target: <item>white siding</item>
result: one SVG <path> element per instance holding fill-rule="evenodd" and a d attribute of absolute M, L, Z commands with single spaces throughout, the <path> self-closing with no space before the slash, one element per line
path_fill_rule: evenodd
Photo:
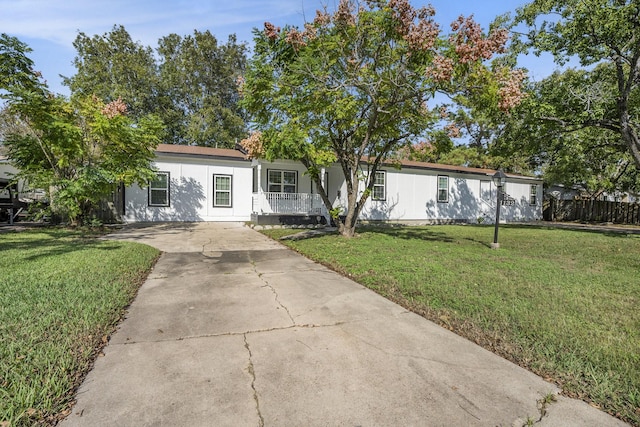
<path fill-rule="evenodd" d="M 360 216 L 364 220 L 401 221 L 446 221 L 450 220 L 471 222 L 490 221 L 495 220 L 496 202 L 496 190 L 492 183 L 489 184 L 490 194 L 481 197 L 481 184 L 487 189 L 487 181 L 491 181 L 491 175 L 457 173 L 427 169 L 409 168 L 399 170 L 386 168 L 386 200 L 380 201 L 368 199 Z M 542 185 L 540 180 L 508 177 L 505 191 L 516 200 L 515 206 L 501 206 L 501 220 L 505 222 L 542 220 Z M 449 183 L 448 202 L 437 202 L 438 176 L 447 176 Z M 347 209 L 346 188 L 343 181 L 341 187 L 341 197 L 336 199 L 336 204 Z M 538 186 L 536 205 L 529 205 L 530 185 Z M 335 169 L 334 174 L 341 176 L 340 171 Z"/>
<path fill-rule="evenodd" d="M 142 188 L 136 185 L 126 189 L 125 196 L 125 213 L 124 220 L 128 222 L 151 221 L 246 221 L 250 220 L 251 208 L 252 172 L 250 162 L 219 159 L 210 159 L 190 156 L 186 157 L 161 155 L 154 163 L 158 171 L 169 172 L 170 176 L 170 207 L 148 207 L 148 192 L 146 187 Z M 214 174 L 232 175 L 232 207 L 213 207 L 213 178 Z"/>
<path fill-rule="evenodd" d="M 181 156 L 161 154 L 155 163 L 157 170 L 170 173 L 170 207 L 149 207 L 147 189 L 135 186 L 126 189 L 125 220 L 129 222 L 144 221 L 249 221 L 252 211 L 253 175 L 252 162 L 193 155 Z M 491 182 L 491 176 L 479 173 L 465 173 L 423 168 L 407 168 L 402 169 L 382 168 L 386 173 L 386 200 L 368 200 L 360 216 L 364 220 L 437 222 L 444 221 L 488 222 L 494 220 L 496 207 L 496 190 Z M 507 179 L 506 192 L 517 201 L 515 206 L 501 206 L 501 220 L 506 222 L 538 220 L 542 218 L 542 185 L 541 180 L 511 176 Z M 297 193 L 315 193 L 310 179 L 301 162 L 290 161 L 262 162 L 260 164 L 262 192 L 268 189 L 268 170 L 285 170 L 297 172 Z M 346 187 L 341 168 L 335 164 L 326 169 L 328 180 L 328 198 L 334 202 L 334 207 L 342 207 L 344 215 L 347 206 Z M 213 178 L 214 174 L 232 175 L 232 207 L 213 207 Z M 437 202 L 438 176 L 447 176 L 449 187 L 448 202 Z M 529 202 L 531 184 L 538 186 L 536 203 L 533 207 Z"/>

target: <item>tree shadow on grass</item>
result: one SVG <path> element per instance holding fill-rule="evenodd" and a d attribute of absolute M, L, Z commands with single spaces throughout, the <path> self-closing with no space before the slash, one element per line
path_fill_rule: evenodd
<path fill-rule="evenodd" d="M 367 226 L 360 227 L 358 231 L 361 232 L 377 233 L 386 235 L 391 237 L 409 240 L 418 240 L 448 243 L 453 243 L 455 240 L 450 237 L 445 233 L 436 231 L 429 227 L 425 227 L 407 226 L 399 224 L 393 224 L 389 225 Z"/>
<path fill-rule="evenodd" d="M 0 253 L 10 250 L 15 250 L 27 252 L 32 254 L 19 258 L 25 261 L 30 261 L 53 256 L 57 256 L 88 249 L 97 249 L 103 251 L 110 251 L 120 249 L 123 244 L 116 242 L 110 242 L 98 240 L 98 235 L 86 235 L 78 231 L 42 228 L 32 231 L 25 231 L 3 234 L 0 240 Z"/>
<path fill-rule="evenodd" d="M 547 222 L 549 223 L 523 224 L 512 224 L 500 225 L 501 228 L 520 229 L 554 230 L 562 230 L 604 235 L 610 237 L 627 237 L 635 235 L 640 236 L 640 227 L 625 227 L 596 224 L 572 223 L 563 223 Z"/>

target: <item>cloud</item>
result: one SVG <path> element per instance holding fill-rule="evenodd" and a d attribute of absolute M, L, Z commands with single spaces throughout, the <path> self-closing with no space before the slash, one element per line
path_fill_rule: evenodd
<path fill-rule="evenodd" d="M 123 25 L 135 40 L 147 45 L 155 45 L 160 37 L 173 33 L 183 35 L 192 33 L 194 29 L 210 29 L 215 36 L 240 33 L 249 38 L 252 26 L 260 26 L 266 20 L 279 20 L 289 16 L 302 24 L 303 5 L 309 14 L 322 5 L 320 0 L 232 0 L 226 1 L 176 0 L 109 0 L 0 0 L 0 27 L 2 31 L 20 38 L 43 39 L 69 48 L 79 31 L 88 35 L 103 34 L 111 30 L 114 25 Z"/>

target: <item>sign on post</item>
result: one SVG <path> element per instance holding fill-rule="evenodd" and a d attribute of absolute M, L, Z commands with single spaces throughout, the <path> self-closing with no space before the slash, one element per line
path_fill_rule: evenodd
<path fill-rule="evenodd" d="M 501 205 L 504 206 L 514 206 L 516 201 L 515 199 L 506 193 L 502 193 L 501 201 Z"/>

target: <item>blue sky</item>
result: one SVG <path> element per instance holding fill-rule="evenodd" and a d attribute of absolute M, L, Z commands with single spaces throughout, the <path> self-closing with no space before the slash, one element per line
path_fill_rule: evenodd
<path fill-rule="evenodd" d="M 326 5 L 332 11 L 338 0 L 66 0 L 0 0 L 0 31 L 16 37 L 34 49 L 30 56 L 35 61 L 35 68 L 42 72 L 53 92 L 68 94 L 68 90 L 61 85 L 59 75 L 70 76 L 76 73 L 72 63 L 76 53 L 72 44 L 78 33 L 83 32 L 90 36 L 109 32 L 114 25 L 123 25 L 134 40 L 155 49 L 158 39 L 172 33 L 180 35 L 192 34 L 195 29 L 201 31 L 210 30 L 220 42 L 225 42 L 229 34 L 235 33 L 240 41 L 246 41 L 250 46 L 252 38 L 251 32 L 254 27 L 262 28 L 264 22 L 269 21 L 280 26 L 288 24 L 301 26 L 307 20 L 312 20 L 316 10 Z M 411 4 L 415 7 L 430 3 L 436 8 L 436 19 L 448 33 L 450 23 L 460 15 L 473 15 L 485 29 L 496 15 L 511 12 L 525 4 L 525 0 L 435 0 L 431 1 L 413 0 Z M 524 58 L 521 65 L 529 69 L 533 79 L 539 79 L 551 73 L 555 67 L 548 59 Z"/>

